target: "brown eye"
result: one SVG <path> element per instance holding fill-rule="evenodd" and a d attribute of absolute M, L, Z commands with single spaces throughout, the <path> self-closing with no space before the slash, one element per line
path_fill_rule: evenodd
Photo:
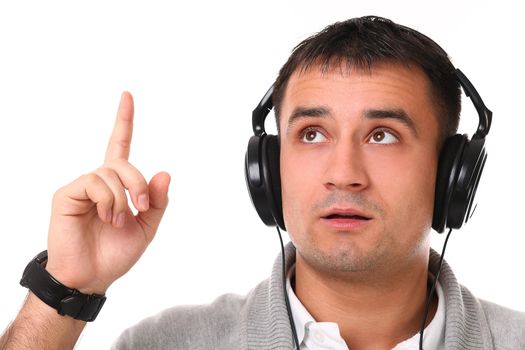
<path fill-rule="evenodd" d="M 304 131 L 303 132 L 301 138 L 302 141 L 306 143 L 315 143 L 324 142 L 326 139 L 323 134 L 316 130 L 312 129 L 308 129 Z"/>
<path fill-rule="evenodd" d="M 375 130 L 372 134 L 370 140 L 371 143 L 382 144 L 391 144 L 395 143 L 399 141 L 398 137 L 393 134 L 393 133 L 386 130 L 378 129 L 380 130 Z"/>
<path fill-rule="evenodd" d="M 385 137 L 385 133 L 382 131 L 378 131 L 380 132 L 375 133 L 373 136 L 374 141 L 377 142 L 381 142 Z"/>
<path fill-rule="evenodd" d="M 305 139 L 310 142 L 314 140 L 315 140 L 316 134 L 318 132 L 314 131 L 307 131 L 305 134 Z"/>

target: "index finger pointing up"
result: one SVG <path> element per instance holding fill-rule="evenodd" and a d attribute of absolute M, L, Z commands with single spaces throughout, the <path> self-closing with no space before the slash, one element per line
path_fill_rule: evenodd
<path fill-rule="evenodd" d="M 134 105 L 131 93 L 127 92 L 123 92 L 121 98 L 113 131 L 110 138 L 105 157 L 105 163 L 115 159 L 128 159 L 130 150 L 133 128 Z"/>

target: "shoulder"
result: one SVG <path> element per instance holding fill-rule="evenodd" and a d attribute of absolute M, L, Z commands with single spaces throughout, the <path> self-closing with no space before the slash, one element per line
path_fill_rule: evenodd
<path fill-rule="evenodd" d="M 165 310 L 156 315 L 143 320 L 125 331 L 114 344 L 112 349 L 169 349 L 173 348 L 182 349 L 208 349 L 213 347 L 217 349 L 226 349 L 232 344 L 238 344 L 242 333 L 240 329 L 243 324 L 242 320 L 246 315 L 246 308 L 247 296 L 241 296 L 234 294 L 226 294 L 219 297 L 209 304 L 177 306 Z M 209 343 L 213 338 L 213 344 Z"/>
<path fill-rule="evenodd" d="M 525 312 L 516 311 L 494 303 L 480 299 L 479 301 L 482 309 L 485 314 L 487 322 L 491 332 L 495 348 L 496 349 L 525 349 Z"/>

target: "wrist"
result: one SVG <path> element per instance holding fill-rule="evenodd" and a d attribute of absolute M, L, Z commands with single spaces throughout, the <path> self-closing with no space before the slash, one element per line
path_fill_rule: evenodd
<path fill-rule="evenodd" d="M 57 267 L 48 263 L 45 267 L 45 269 L 51 276 L 62 284 L 72 289 L 75 289 L 82 293 L 87 294 L 92 294 L 105 295 L 106 292 L 109 286 L 105 284 L 98 281 L 89 281 L 82 277 L 82 274 L 77 272 L 72 272 L 67 269 Z"/>
<path fill-rule="evenodd" d="M 85 294 L 76 289 L 70 288 L 61 283 L 55 278 L 45 269 L 47 261 L 47 250 L 39 254 L 27 265 L 20 283 L 23 286 L 28 288 L 42 301 L 54 309 L 61 315 L 67 315 L 79 320 L 88 321 L 92 321 L 96 318 L 106 299 L 105 295 L 93 294 Z"/>

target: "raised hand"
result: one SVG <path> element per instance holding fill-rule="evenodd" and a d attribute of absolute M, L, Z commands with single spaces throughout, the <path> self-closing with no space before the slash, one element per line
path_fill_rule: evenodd
<path fill-rule="evenodd" d="M 124 274 L 135 264 L 154 237 L 168 202 L 167 194 L 170 180 L 169 174 L 165 172 L 157 173 L 148 184 L 141 173 L 128 161 L 132 136 L 134 108 L 131 93 L 123 92 L 121 99 L 114 128 L 107 148 L 104 164 L 93 172 L 83 175 L 71 183 L 59 189 L 53 197 L 52 210 L 48 239 L 48 262 L 46 268 L 58 281 L 71 288 L 75 288 L 84 293 L 104 293 L 111 283 Z M 139 212 L 135 216 L 128 206 L 126 191 L 128 191 L 134 206 Z"/>

